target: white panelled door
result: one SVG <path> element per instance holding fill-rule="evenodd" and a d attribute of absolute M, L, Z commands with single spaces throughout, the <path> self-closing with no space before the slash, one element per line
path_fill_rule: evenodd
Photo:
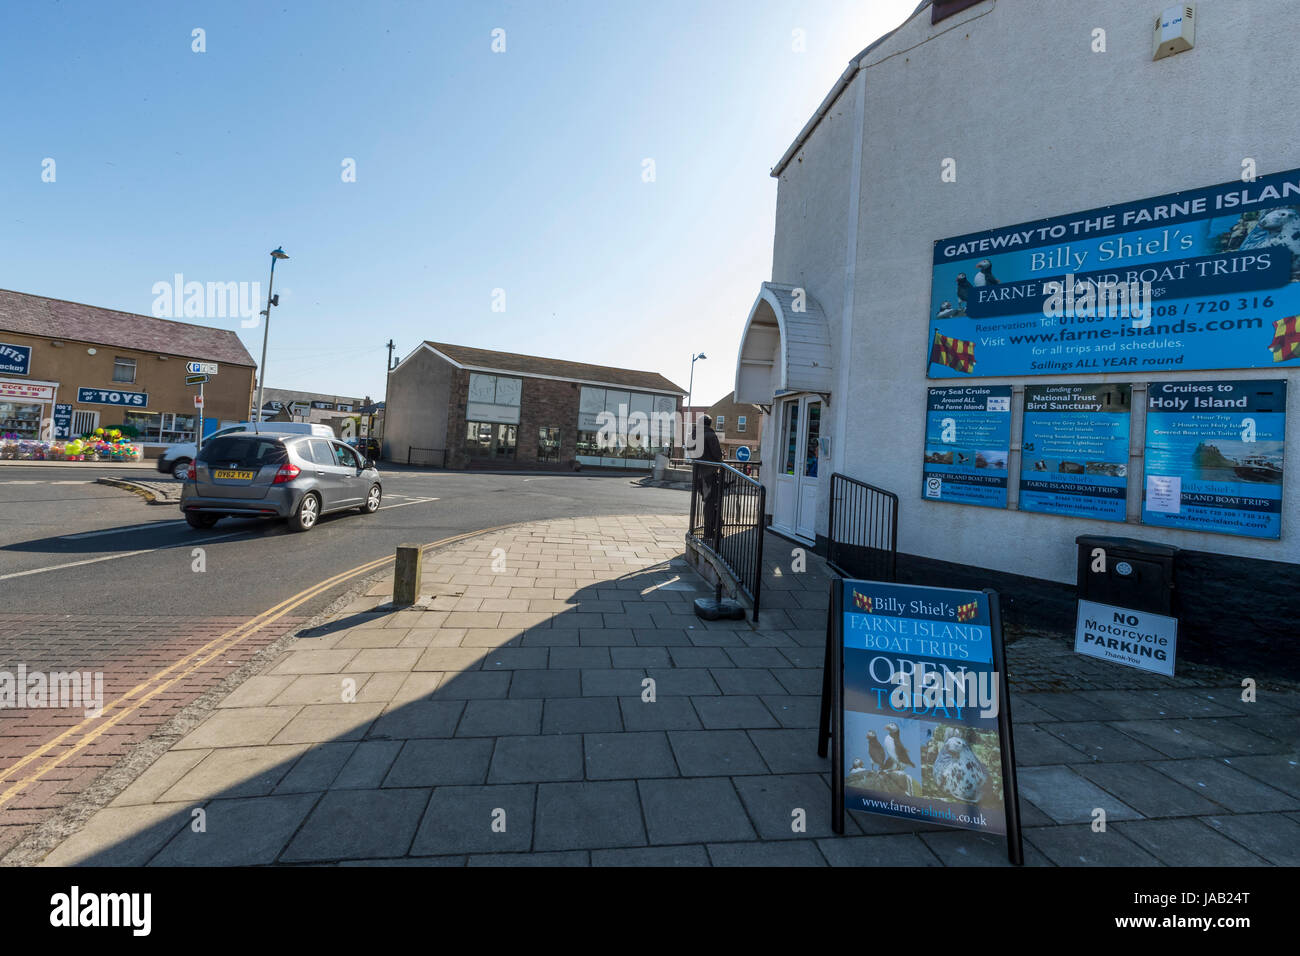
<path fill-rule="evenodd" d="M 776 418 L 778 428 L 774 482 L 773 527 L 777 530 L 810 541 L 815 540 L 815 523 L 819 474 L 819 461 L 822 402 L 821 397 L 805 395 L 780 401 Z"/>

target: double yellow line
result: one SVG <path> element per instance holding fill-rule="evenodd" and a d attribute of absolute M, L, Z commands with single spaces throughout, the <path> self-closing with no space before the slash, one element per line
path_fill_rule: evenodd
<path fill-rule="evenodd" d="M 80 738 L 64 752 L 48 760 L 28 775 L 9 784 L 0 794 L 0 808 L 15 798 L 27 787 L 89 746 L 105 732 L 137 711 L 150 700 L 319 594 L 360 575 L 375 571 L 394 560 L 393 555 L 366 563 L 317 583 L 219 636 L 175 663 L 152 675 L 104 707 L 99 716 L 83 720 L 22 758 L 10 768 L 0 772 L 0 783 L 33 764 L 56 748 L 80 734 Z M 448 537 L 424 546 L 424 551 L 509 527 L 499 526 Z"/>

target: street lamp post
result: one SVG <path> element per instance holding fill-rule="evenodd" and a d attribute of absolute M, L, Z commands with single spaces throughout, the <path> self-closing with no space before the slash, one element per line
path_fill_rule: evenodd
<path fill-rule="evenodd" d="M 692 406 L 694 365 L 697 360 L 703 360 L 708 358 L 704 353 L 692 354 L 690 377 L 688 385 L 688 397 L 686 414 L 691 417 L 692 435 L 695 422 L 693 413 L 691 410 Z"/>
<path fill-rule="evenodd" d="M 273 296 L 274 267 L 277 260 L 290 258 L 282 248 L 278 247 L 270 253 L 272 259 L 268 289 L 267 309 L 261 313 L 265 318 L 264 327 L 264 336 L 255 413 L 255 432 L 260 431 L 260 423 L 263 412 L 263 393 L 265 384 L 270 311 L 273 305 L 278 305 L 278 296 Z"/>

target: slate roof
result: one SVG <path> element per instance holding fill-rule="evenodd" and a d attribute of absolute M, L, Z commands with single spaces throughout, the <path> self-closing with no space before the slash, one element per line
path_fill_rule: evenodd
<path fill-rule="evenodd" d="M 684 395 L 687 391 L 658 373 L 501 352 L 428 341 L 426 345 L 446 356 L 460 366 L 514 373 L 526 376 L 542 376 L 570 380 L 660 391 Z"/>
<path fill-rule="evenodd" d="M 8 331 L 58 340 L 66 340 L 255 368 L 256 363 L 234 331 L 185 323 L 7 290 L 0 290 L 0 332 Z"/>
<path fill-rule="evenodd" d="M 362 404 L 364 399 L 332 394 L 320 393 L 265 387 L 263 403 L 278 402 L 285 404 L 296 402 L 311 402 L 318 401 L 336 404 L 349 404 L 355 407 Z"/>

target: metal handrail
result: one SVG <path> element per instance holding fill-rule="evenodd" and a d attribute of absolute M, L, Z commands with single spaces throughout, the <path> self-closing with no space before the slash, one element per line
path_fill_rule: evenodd
<path fill-rule="evenodd" d="M 753 603 L 753 621 L 757 623 L 760 610 L 766 506 L 766 489 L 762 484 L 725 463 L 693 459 L 689 533 L 730 571 L 740 588 Z M 701 494 L 705 480 L 720 482 L 717 493 Z"/>
<path fill-rule="evenodd" d="M 759 479 L 758 472 L 762 464 L 761 459 L 753 459 L 743 462 L 738 459 L 723 459 L 724 464 L 730 465 L 747 477 L 755 480 Z M 687 458 L 669 458 L 669 466 L 673 468 L 690 468 L 697 459 Z"/>
<path fill-rule="evenodd" d="M 841 576 L 896 581 L 897 575 L 898 495 L 839 473 L 832 473 L 831 478 L 827 560 L 832 569 Z"/>

